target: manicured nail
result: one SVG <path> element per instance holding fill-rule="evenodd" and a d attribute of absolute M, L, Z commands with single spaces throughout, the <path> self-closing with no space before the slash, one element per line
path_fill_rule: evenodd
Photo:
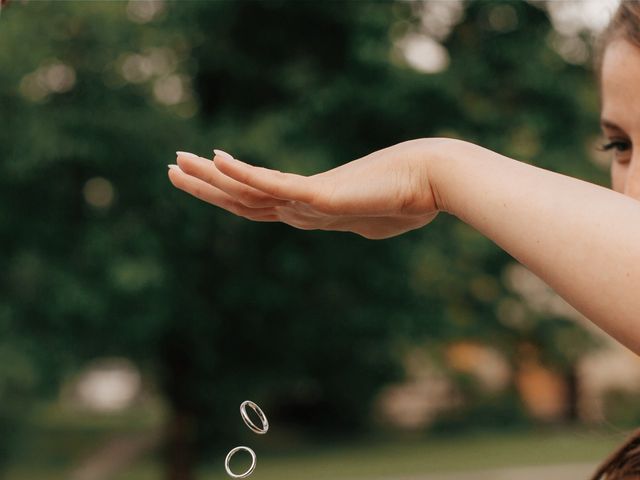
<path fill-rule="evenodd" d="M 174 170 L 181 171 L 181 170 L 179 166 L 174 164 L 169 164 L 168 167 L 169 169 Z"/>
<path fill-rule="evenodd" d="M 180 156 L 185 158 L 189 158 L 195 160 L 200 160 L 200 157 L 192 153 L 180 151 L 177 151 L 175 155 Z"/>
<path fill-rule="evenodd" d="M 214 148 L 214 153 L 215 155 L 223 157 L 229 160 L 234 160 L 234 157 L 231 155 L 221 150 L 215 149 Z"/>

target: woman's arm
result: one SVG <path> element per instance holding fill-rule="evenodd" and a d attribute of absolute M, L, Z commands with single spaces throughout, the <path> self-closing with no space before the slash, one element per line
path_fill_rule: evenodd
<path fill-rule="evenodd" d="M 608 189 L 570 177 L 555 173 L 513 160 L 481 147 L 463 142 L 451 143 L 447 161 L 428 162 L 438 206 L 461 219 L 495 242 L 550 285 L 556 292 L 597 325 L 636 353 L 640 353 L 640 202 Z"/>
<path fill-rule="evenodd" d="M 252 220 L 284 222 L 298 228 L 349 231 L 371 238 L 386 238 L 426 225 L 442 210 L 453 214 L 491 239 L 543 279 L 573 306 L 608 333 L 635 352 L 640 354 L 640 203 L 608 189 L 513 160 L 473 144 L 452 139 L 419 139 L 395 145 L 321 174 L 307 177 L 250 166 L 220 151 L 212 161 L 189 154 L 178 154 L 179 167 L 173 165 L 168 175 L 175 186 L 199 198 Z"/>

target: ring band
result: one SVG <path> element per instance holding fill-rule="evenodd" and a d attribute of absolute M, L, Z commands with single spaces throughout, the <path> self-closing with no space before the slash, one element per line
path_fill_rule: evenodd
<path fill-rule="evenodd" d="M 240 408 L 240 412 L 243 420 L 248 427 L 253 431 L 258 434 L 264 434 L 268 432 L 269 424 L 265 414 L 263 412 L 254 402 L 247 400 L 241 404 Z M 254 410 L 260 419 L 262 423 L 262 428 L 255 425 L 249 416 L 246 410 L 247 405 Z"/>
<path fill-rule="evenodd" d="M 234 478 L 244 478 L 249 476 L 254 470 L 256 466 L 256 456 L 252 449 L 248 447 L 244 446 L 239 446 L 232 449 L 227 455 L 225 459 L 225 468 L 228 475 Z M 251 464 L 247 471 L 240 474 L 236 474 L 232 472 L 229 463 L 234 454 L 242 450 L 247 451 L 251 456 Z"/>

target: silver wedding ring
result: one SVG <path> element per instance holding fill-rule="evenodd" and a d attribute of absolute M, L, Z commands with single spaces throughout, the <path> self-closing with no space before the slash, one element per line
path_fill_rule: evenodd
<path fill-rule="evenodd" d="M 234 478 L 243 478 L 247 477 L 252 474 L 256 466 L 256 456 L 252 449 L 248 447 L 244 446 L 239 446 L 232 449 L 227 455 L 225 461 L 225 468 L 228 475 Z M 242 450 L 247 451 L 251 457 L 251 464 L 248 469 L 244 473 L 238 474 L 234 473 L 231 469 L 229 464 L 234 454 Z"/>
<path fill-rule="evenodd" d="M 254 432 L 258 434 L 263 434 L 267 433 L 269 426 L 266 416 L 260 408 L 254 402 L 247 400 L 242 403 L 240 407 L 240 412 L 243 420 L 248 427 Z M 262 424 L 262 429 L 253 423 L 247 412 L 247 406 L 254 410 L 258 416 Z"/>
<path fill-rule="evenodd" d="M 227 455 L 225 459 L 225 467 L 227 474 L 233 478 L 245 478 L 252 474 L 256 466 L 256 456 L 252 449 L 245 446 L 239 446 L 232 449 Z M 240 407 L 241 416 L 246 425 L 254 432 L 259 434 L 263 434 L 267 433 L 269 426 L 266 416 L 262 410 L 254 402 L 247 400 L 242 403 Z M 247 451 L 251 457 L 251 463 L 248 469 L 244 473 L 238 474 L 234 473 L 230 467 L 230 462 L 234 454 L 242 450 Z M 258 416 L 262 424 L 262 429 L 253 423 L 247 412 L 247 407 L 250 407 Z"/>

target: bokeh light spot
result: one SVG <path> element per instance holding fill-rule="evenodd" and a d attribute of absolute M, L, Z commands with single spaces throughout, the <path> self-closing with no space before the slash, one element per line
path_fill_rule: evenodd
<path fill-rule="evenodd" d="M 185 89 L 181 77 L 177 75 L 170 75 L 170 76 L 163 78 L 157 80 L 154 84 L 153 92 L 156 99 L 159 102 L 166 105 L 174 105 L 179 103 L 185 99 Z"/>
<path fill-rule="evenodd" d="M 136 23 L 140 23 L 141 24 L 150 22 L 161 14 L 165 8 L 165 4 L 163 0 L 130 0 L 127 6 L 127 15 L 130 20 Z"/>
<path fill-rule="evenodd" d="M 100 177 L 95 177 L 88 180 L 83 187 L 83 194 L 87 203 L 92 206 L 98 208 L 107 208 L 111 206 L 114 200 L 115 194 L 112 183 L 107 179 Z"/>
<path fill-rule="evenodd" d="M 449 56 L 447 51 L 442 45 L 432 38 L 424 35 L 416 35 L 408 35 L 404 40 L 403 52 L 406 60 L 413 68 L 423 73 L 434 74 L 445 70 L 449 64 Z"/>
<path fill-rule="evenodd" d="M 33 72 L 26 75 L 21 79 L 19 88 L 22 95 L 29 100 L 36 101 L 42 100 L 52 93 L 64 93 L 70 91 L 75 86 L 76 80 L 76 76 L 75 69 L 69 65 L 59 62 L 55 62 L 40 67 Z"/>

